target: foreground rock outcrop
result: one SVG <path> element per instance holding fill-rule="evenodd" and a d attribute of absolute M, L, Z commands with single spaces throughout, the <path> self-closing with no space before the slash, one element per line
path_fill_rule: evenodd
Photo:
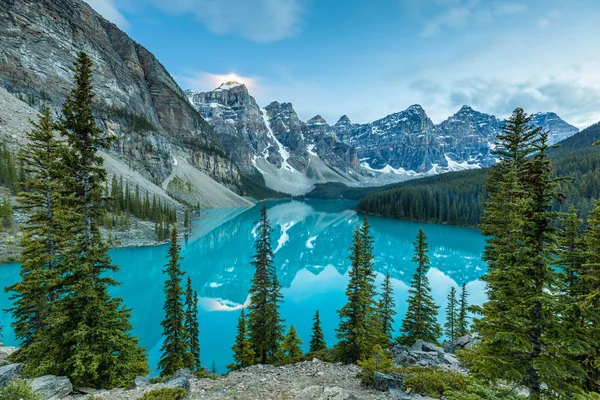
<path fill-rule="evenodd" d="M 137 377 L 129 389 L 98 390 L 73 388 L 67 377 L 45 376 L 30 380 L 30 384 L 43 400 L 79 399 L 133 400 L 143 397 L 145 393 L 162 388 L 181 388 L 188 392 L 190 399 L 222 400 L 227 399 L 266 400 L 368 400 L 401 399 L 416 400 L 428 398 L 415 393 L 404 385 L 404 375 L 375 372 L 373 389 L 362 385 L 357 375 L 359 370 L 358 366 L 327 363 L 314 358 L 313 360 L 282 366 L 258 365 L 232 372 L 214 379 L 198 378 L 188 369 L 177 371 L 168 381 L 152 384 L 147 377 Z M 472 345 L 473 339 L 468 335 L 445 345 L 447 350 L 452 345 L 450 352 L 437 345 L 420 340 L 410 347 L 393 345 L 392 350 L 396 365 L 412 365 L 443 368 L 462 373 L 468 372 L 451 352 L 458 348 L 465 348 Z M 0 367 L 0 387 L 7 384 L 12 379 L 19 378 L 23 368 L 23 364 L 10 364 Z M 13 348 L 0 347 L 0 355 L 12 351 Z"/>

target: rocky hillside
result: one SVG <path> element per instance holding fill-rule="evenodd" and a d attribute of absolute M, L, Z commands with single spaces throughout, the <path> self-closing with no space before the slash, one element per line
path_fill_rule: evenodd
<path fill-rule="evenodd" d="M 492 152 L 496 135 L 501 131 L 502 121 L 494 116 L 476 111 L 466 105 L 439 125 L 434 124 L 420 105 L 412 105 L 406 110 L 392 114 L 368 124 L 353 124 L 345 115 L 334 126 L 337 137 L 344 142 L 357 148 L 363 169 L 409 176 L 433 175 L 444 172 L 487 167 L 496 162 Z M 550 143 L 556 143 L 578 132 L 577 128 L 565 122 L 554 113 L 535 113 L 532 119 L 533 124 L 549 131 Z"/>
<path fill-rule="evenodd" d="M 213 129 L 188 102 L 186 96 L 163 66 L 147 49 L 135 42 L 113 24 L 107 21 L 81 0 L 0 0 L 0 86 L 37 109 L 44 102 L 58 108 L 71 88 L 73 73 L 70 69 L 77 53 L 84 50 L 94 61 L 95 111 L 106 133 L 116 135 L 118 139 L 111 150 L 112 154 L 145 178 L 159 185 L 172 176 L 177 159 L 181 159 L 209 178 L 241 193 L 240 172 L 236 165 L 223 153 Z"/>
<path fill-rule="evenodd" d="M 207 92 L 195 92 L 189 89 L 185 92 L 190 102 L 211 125 L 217 134 L 220 143 L 227 154 L 246 173 L 250 175 L 260 174 L 269 188 L 294 195 L 306 193 L 316 182 L 343 182 L 349 184 L 356 184 L 364 181 L 355 148 L 338 140 L 332 128 L 318 115 L 305 123 L 299 119 L 291 103 L 273 102 L 262 110 L 244 85 L 236 82 L 226 82 L 214 90 Z"/>

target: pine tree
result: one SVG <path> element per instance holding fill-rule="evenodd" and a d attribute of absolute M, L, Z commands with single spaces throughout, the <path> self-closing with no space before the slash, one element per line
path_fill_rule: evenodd
<path fill-rule="evenodd" d="M 191 277 L 188 276 L 187 284 L 186 288 L 185 305 L 186 310 L 185 315 L 185 320 L 184 324 L 186 332 L 188 336 L 189 353 L 191 356 L 191 362 L 187 362 L 187 367 L 193 370 L 199 371 L 201 368 L 200 351 L 199 334 L 198 311 L 197 304 L 198 306 L 198 298 L 197 293 L 192 288 L 192 284 Z"/>
<path fill-rule="evenodd" d="M 340 322 L 335 334 L 339 340 L 336 346 L 340 360 L 347 363 L 351 363 L 366 359 L 370 356 L 375 345 L 381 342 L 382 338 L 381 331 L 376 317 L 374 280 L 372 246 L 373 239 L 371 235 L 368 221 L 365 217 L 362 225 L 356 228 L 350 252 L 351 267 L 349 272 L 350 278 L 346 291 L 348 301 L 338 312 Z"/>
<path fill-rule="evenodd" d="M 476 311 L 483 317 L 474 319 L 474 325 L 482 340 L 474 352 L 472 370 L 475 375 L 488 379 L 501 379 L 528 387 L 531 399 L 539 399 L 546 391 L 558 396 L 565 395 L 570 396 L 576 388 L 572 383 L 581 375 L 581 368 L 566 357 L 565 351 L 554 344 L 568 340 L 560 330 L 558 300 L 558 273 L 555 269 L 558 241 L 553 221 L 557 215 L 551 209 L 558 198 L 557 185 L 547 154 L 547 133 L 531 126 L 531 118 L 521 109 L 516 109 L 504 126 L 495 153 L 500 156 L 500 163 L 492 168 L 486 182 L 487 199 L 482 225 L 483 233 L 489 237 L 484 255 L 488 265 L 488 271 L 482 278 L 487 284 L 488 300 Z"/>
<path fill-rule="evenodd" d="M 410 284 L 408 304 L 406 314 L 403 320 L 401 329 L 402 335 L 397 340 L 404 345 L 411 345 L 419 339 L 435 343 L 441 335 L 441 327 L 437 321 L 438 309 L 432 297 L 428 279 L 426 275 L 430 267 L 428 255 L 428 246 L 425 234 L 420 228 L 414 244 L 415 254 L 412 260 L 417 263 L 417 269 L 411 280 Z"/>
<path fill-rule="evenodd" d="M 61 218 L 61 175 L 59 162 L 65 151 L 65 145 L 54 138 L 54 122 L 49 108 L 43 107 L 38 123 L 32 122 L 33 128 L 27 135 L 27 141 L 19 155 L 29 178 L 23 184 L 26 190 L 20 194 L 18 201 L 20 210 L 27 216 L 21 227 L 24 235 L 21 244 L 23 248 L 23 263 L 21 267 L 21 281 L 7 288 L 11 294 L 14 333 L 20 344 L 20 350 L 11 357 L 16 362 L 29 361 L 25 366 L 25 374 L 37 375 L 37 369 L 48 352 L 55 353 L 55 349 L 49 351 L 48 347 L 55 344 L 46 340 L 48 321 L 55 313 L 54 307 L 58 298 L 58 289 L 61 278 L 61 255 L 64 244 L 61 239 L 63 228 Z"/>
<path fill-rule="evenodd" d="M 250 290 L 251 302 L 249 306 L 249 335 L 252 349 L 255 354 L 257 363 L 267 364 L 275 360 L 282 335 L 282 323 L 279 313 L 279 304 L 281 300 L 281 289 L 278 282 L 273 260 L 274 255 L 270 241 L 271 228 L 268 220 L 266 204 L 263 203 L 261 210 L 261 218 L 257 229 L 258 235 L 255 245 L 255 255 L 252 264 L 255 268 L 255 272 Z"/>
<path fill-rule="evenodd" d="M 395 306 L 395 301 L 393 297 L 393 289 L 389 272 L 387 270 L 385 279 L 382 285 L 382 290 L 381 297 L 378 303 L 378 313 L 380 320 L 380 324 L 382 331 L 382 335 L 385 339 L 384 345 L 387 346 L 392 341 L 393 335 L 393 330 L 394 316 L 396 315 Z"/>
<path fill-rule="evenodd" d="M 211 372 L 214 376 L 215 375 L 217 374 L 217 370 L 216 361 L 213 359 L 211 367 Z"/>
<path fill-rule="evenodd" d="M 327 349 L 327 347 L 321 325 L 320 317 L 318 309 L 316 310 L 315 315 L 313 319 L 313 323 L 310 344 L 309 342 L 310 347 L 309 352 L 316 352 Z"/>
<path fill-rule="evenodd" d="M 109 288 L 119 284 L 107 274 L 118 270 L 108 255 L 108 248 L 98 229 L 104 215 L 103 192 L 106 176 L 99 150 L 108 148 L 114 138 L 103 135 L 92 112 L 93 98 L 91 59 L 84 53 L 79 53 L 75 65 L 75 86 L 64 102 L 61 117 L 56 125 L 70 149 L 62 157 L 62 185 L 64 189 L 62 196 L 65 206 L 61 208 L 66 229 L 61 234 L 67 243 L 62 253 L 63 279 L 56 307 L 61 309 L 49 320 L 49 330 L 53 333 L 44 339 L 56 342 L 58 353 L 47 352 L 39 368 L 55 375 L 68 376 L 74 385 L 105 388 L 129 384 L 134 377 L 148 373 L 147 358 L 137 339 L 128 333 L 132 328 L 129 321 L 131 312 L 122 305 L 121 299 L 111 297 L 108 293 Z"/>
<path fill-rule="evenodd" d="M 444 325 L 446 335 L 450 341 L 454 341 L 458 336 L 459 329 L 458 328 L 459 314 L 458 305 L 459 307 L 458 301 L 456 295 L 456 288 L 452 285 L 450 292 L 447 297 L 448 301 L 446 309 L 446 321 Z"/>
<path fill-rule="evenodd" d="M 301 347 L 302 341 L 298 336 L 297 332 L 293 324 L 289 328 L 288 332 L 283 341 L 281 345 L 281 352 L 284 354 L 283 359 L 288 362 L 294 362 L 300 359 L 303 354 Z"/>
<path fill-rule="evenodd" d="M 586 375 L 583 386 L 589 392 L 600 392 L 600 199 L 588 219 L 588 226 L 584 239 L 585 246 L 584 255 L 585 262 L 580 268 L 577 275 L 577 285 L 575 289 L 576 297 L 575 301 L 579 312 L 579 323 L 578 330 L 582 332 L 580 336 L 586 345 L 574 360 L 584 366 Z"/>
<path fill-rule="evenodd" d="M 461 287 L 461 291 L 459 303 L 459 310 L 457 322 L 457 336 L 460 337 L 467 335 L 469 333 L 468 312 L 468 293 L 466 289 L 466 283 L 463 283 Z"/>
<path fill-rule="evenodd" d="M 160 370 L 161 376 L 169 376 L 186 366 L 186 356 L 189 346 L 187 342 L 187 336 L 184 325 L 185 319 L 185 313 L 183 300 L 184 292 L 181 284 L 183 273 L 180 268 L 179 262 L 181 258 L 180 255 L 181 246 L 177 243 L 177 230 L 173 228 L 171 236 L 171 245 L 168 252 L 169 261 L 162 272 L 167 274 L 167 279 L 164 284 L 165 302 L 163 309 L 165 312 L 165 317 L 161 324 L 163 328 L 163 333 L 164 341 L 161 349 L 162 355 L 158 365 Z"/>
<path fill-rule="evenodd" d="M 245 314 L 245 310 L 242 308 L 238 322 L 236 339 L 233 348 L 232 346 L 234 363 L 226 367 L 229 369 L 233 370 L 247 367 L 253 364 L 255 355 L 252 349 L 248 333 L 248 325 Z"/>

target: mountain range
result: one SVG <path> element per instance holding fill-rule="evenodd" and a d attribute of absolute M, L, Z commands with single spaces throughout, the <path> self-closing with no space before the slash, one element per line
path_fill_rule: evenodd
<path fill-rule="evenodd" d="M 272 196 L 278 192 L 296 195 L 306 194 L 318 183 L 333 182 L 353 186 L 376 186 L 444 172 L 486 167 L 494 163 L 494 138 L 503 123 L 494 116 L 478 112 L 466 106 L 440 124 L 434 124 L 420 105 L 415 105 L 370 123 L 356 124 L 344 115 L 332 126 L 318 115 L 304 122 L 298 116 L 291 103 L 275 101 L 261 108 L 244 85 L 236 82 L 226 82 L 212 91 L 202 92 L 181 89 L 166 69 L 153 54 L 80 0 L 0 0 L 0 86 L 8 91 L 1 96 L 13 96 L 25 102 L 27 107 L 37 110 L 44 104 L 49 104 L 57 112 L 70 88 L 73 74 L 70 68 L 78 51 L 87 51 L 94 63 L 95 112 L 102 130 L 118 138 L 106 157 L 112 167 L 111 173 L 125 175 L 129 179 L 169 194 L 173 201 L 209 207 L 245 205 L 249 201 L 243 196 Z M 538 113 L 533 116 L 533 123 L 549 130 L 553 143 L 579 131 L 552 113 Z M 0 139 L 21 143 L 20 137 L 9 136 L 1 121 L 15 120 L 29 111 L 8 115 L 8 109 L 0 111 Z"/>
<path fill-rule="evenodd" d="M 366 124 L 353 124 L 345 114 L 333 125 L 329 125 L 319 114 L 305 122 L 300 120 L 291 103 L 272 102 L 262 110 L 243 83 L 226 82 L 214 90 L 206 92 L 185 91 L 190 102 L 215 130 L 226 153 L 248 174 L 261 174 L 267 186 L 276 190 L 297 195 L 305 193 L 316 183 L 332 182 L 343 183 L 349 186 L 373 186 L 446 172 L 489 167 L 496 162 L 492 153 L 496 136 L 501 130 L 503 122 L 494 116 L 476 111 L 465 105 L 453 115 L 438 125 L 434 124 L 420 105 L 413 105 L 405 110 Z M 531 123 L 549 131 L 550 144 L 555 143 L 577 133 L 578 129 L 551 112 L 533 114 Z"/>

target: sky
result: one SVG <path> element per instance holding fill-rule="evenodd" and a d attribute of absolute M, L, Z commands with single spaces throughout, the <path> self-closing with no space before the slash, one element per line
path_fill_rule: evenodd
<path fill-rule="evenodd" d="M 209 91 L 228 79 L 245 83 L 262 108 L 273 101 L 291 102 L 302 121 L 319 114 L 332 124 L 345 114 L 354 122 L 365 123 L 405 109 L 412 104 L 421 104 L 435 124 L 441 122 L 466 104 L 479 111 L 506 118 L 515 107 L 523 107 L 527 112 L 552 111 L 580 129 L 600 120 L 600 0 L 200 0 L 85 0 L 97 11 L 155 54 L 184 90 Z"/>

